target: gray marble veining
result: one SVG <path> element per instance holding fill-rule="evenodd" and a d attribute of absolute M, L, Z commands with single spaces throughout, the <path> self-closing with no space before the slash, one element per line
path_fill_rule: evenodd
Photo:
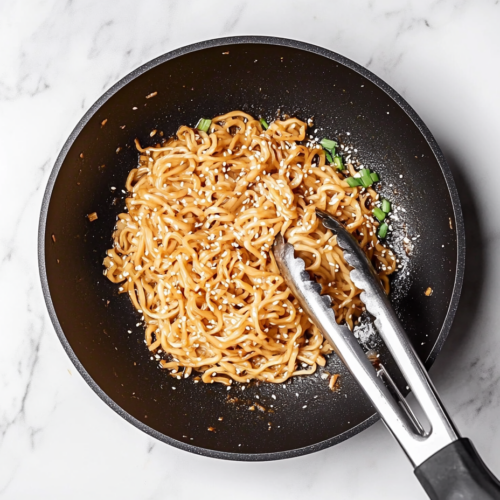
<path fill-rule="evenodd" d="M 48 498 L 53 499 L 152 499 L 161 497 L 226 499 L 273 498 L 330 497 L 348 500 L 373 498 L 416 500 L 425 498 L 403 454 L 380 423 L 345 443 L 313 455 L 275 463 L 230 463 L 194 456 L 155 441 L 122 420 L 94 395 L 71 364 L 60 345 L 47 315 L 39 283 L 36 250 L 37 228 L 43 190 L 56 157 L 71 129 L 102 92 L 137 66 L 169 50 L 204 39 L 241 34 L 275 35 L 302 40 L 332 49 L 369 68 L 403 94 L 433 132 L 454 169 L 463 202 L 469 241 L 465 289 L 458 316 L 449 338 L 431 374 L 460 430 L 474 441 L 490 467 L 500 476 L 500 362 L 499 302 L 500 266 L 497 247 L 500 230 L 499 162 L 500 108 L 497 85 L 500 80 L 500 6 L 498 1 L 432 0 L 337 1 L 245 1 L 155 0 L 111 2 L 92 0 L 44 0 L 28 2 L 0 2 L 0 141 L 2 145 L 1 174 L 3 193 L 0 240 L 0 299 L 2 318 L 0 345 L 0 499 Z M 245 488 L 242 477 L 252 479 Z"/>

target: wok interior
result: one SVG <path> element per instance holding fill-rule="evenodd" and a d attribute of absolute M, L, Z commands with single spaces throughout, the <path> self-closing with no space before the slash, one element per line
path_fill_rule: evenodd
<path fill-rule="evenodd" d="M 224 457 L 253 458 L 275 458 L 307 452 L 341 441 L 366 426 L 374 410 L 336 356 L 331 356 L 326 370 L 341 374 L 340 390 L 333 393 L 319 375 L 297 378 L 283 385 L 251 384 L 245 389 L 193 383 L 192 379 L 176 380 L 160 369 L 146 349 L 140 318 L 126 296 L 117 296 L 117 288 L 103 276 L 102 260 L 110 243 L 116 215 L 123 210 L 125 195 L 122 191 L 129 170 L 136 165 L 137 155 L 133 141 L 137 137 L 143 145 L 153 145 L 159 137 L 149 137 L 154 128 L 168 137 L 182 124 L 195 125 L 200 117 L 212 117 L 236 108 L 270 120 L 282 112 L 304 119 L 313 117 L 319 136 L 338 137 L 355 145 L 363 164 L 380 174 L 386 196 L 406 209 L 404 216 L 409 237 L 418 236 L 406 276 L 395 274 L 391 299 L 421 358 L 425 360 L 432 354 L 446 316 L 453 291 L 457 258 L 453 205 L 440 167 L 424 136 L 398 104 L 374 83 L 337 61 L 297 48 L 275 45 L 242 43 L 238 45 L 221 45 L 181 55 L 139 73 L 104 102 L 78 133 L 74 133 L 54 186 L 47 215 L 45 239 L 46 274 L 54 309 L 70 348 L 99 388 L 117 405 L 147 427 L 158 438 L 193 451 Z M 379 346 L 382 360 L 396 373 L 384 345 Z M 248 407 L 258 401 L 267 411 L 249 411 Z M 95 211 L 99 218 L 92 222 L 85 216 Z M 430 298 L 423 293 L 429 286 L 434 290 Z"/>

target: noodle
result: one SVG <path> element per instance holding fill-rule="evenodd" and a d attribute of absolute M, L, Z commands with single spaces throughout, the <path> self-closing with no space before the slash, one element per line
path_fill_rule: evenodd
<path fill-rule="evenodd" d="M 316 143 L 306 142 L 306 124 L 296 118 L 276 120 L 265 131 L 258 120 L 239 110 L 212 119 L 209 134 L 182 125 L 175 137 L 161 145 L 144 149 L 136 142 L 140 154 L 139 165 L 128 176 L 126 187 L 130 194 L 126 201 L 127 212 L 120 214 L 113 237 L 114 245 L 104 260 L 108 279 L 120 285 L 119 292 L 128 294 L 146 324 L 145 338 L 148 348 L 157 355 L 161 366 L 177 377 L 188 376 L 195 370 L 200 373 L 202 382 L 247 382 L 253 379 L 281 384 L 292 376 L 314 373 L 318 365 L 323 366 L 331 348 L 305 314 L 280 275 L 271 250 L 275 236 L 280 232 L 306 263 L 306 267 L 331 297 L 337 321 L 347 323 L 351 330 L 365 308 L 359 298 L 360 292 L 351 281 L 347 264 L 332 232 L 325 229 L 315 214 L 315 208 L 326 210 L 347 226 L 374 264 L 387 293 L 389 289 L 388 275 L 396 268 L 396 256 L 378 241 L 376 234 L 378 223 L 371 215 L 371 203 L 379 197 L 374 190 L 348 186 L 344 173 L 326 164 L 324 150 Z M 350 175 L 357 173 L 352 165 L 347 165 Z"/>

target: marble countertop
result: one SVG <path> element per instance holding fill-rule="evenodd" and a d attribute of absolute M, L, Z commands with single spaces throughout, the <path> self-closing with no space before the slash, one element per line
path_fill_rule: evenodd
<path fill-rule="evenodd" d="M 62 348 L 49 319 L 42 296 L 37 267 L 37 229 L 42 197 L 52 166 L 66 138 L 81 117 L 106 89 L 139 65 L 170 50 L 205 39 L 240 34 L 274 35 L 302 40 L 339 52 L 373 71 L 403 95 L 429 126 L 447 157 L 455 175 L 466 219 L 468 254 L 464 291 L 453 329 L 431 373 L 444 402 L 462 433 L 471 438 L 492 470 L 500 477 L 500 306 L 500 262 L 496 247 L 500 238 L 500 199 L 496 182 L 500 182 L 500 92 L 500 6 L 498 0 L 475 2 L 463 0 L 361 0 L 357 2 L 318 0 L 313 3 L 298 0 L 208 1 L 153 0 L 113 2 L 90 0 L 34 0 L 30 2 L 0 2 L 0 134 L 2 146 L 1 174 L 4 204 L 0 225 L 0 301 L 3 319 L 0 340 L 0 499 L 149 499 L 165 497 L 214 499 L 313 498 L 409 500 L 426 499 L 405 457 L 381 422 L 346 442 L 316 454 L 274 463 L 232 463 L 196 456 L 159 443 L 123 420 L 98 398 L 79 375 Z"/>

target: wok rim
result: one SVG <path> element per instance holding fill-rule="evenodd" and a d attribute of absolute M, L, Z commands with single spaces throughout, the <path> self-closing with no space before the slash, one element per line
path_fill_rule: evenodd
<path fill-rule="evenodd" d="M 352 437 L 374 424 L 380 417 L 376 413 L 354 427 L 336 436 L 320 442 L 296 449 L 269 453 L 231 453 L 203 448 L 176 440 L 146 425 L 128 413 L 111 399 L 91 377 L 76 355 L 67 339 L 59 322 L 50 294 L 45 258 L 45 237 L 48 212 L 53 189 L 60 170 L 72 145 L 91 118 L 102 106 L 105 102 L 131 81 L 153 68 L 165 62 L 184 55 L 201 50 L 221 46 L 243 44 L 262 44 L 289 47 L 320 55 L 343 65 L 359 74 L 381 89 L 404 111 L 419 130 L 431 149 L 441 169 L 450 197 L 454 215 L 457 244 L 457 259 L 453 290 L 447 312 L 436 341 L 425 363 L 427 370 L 432 365 L 440 351 L 449 333 L 458 307 L 465 272 L 465 231 L 460 201 L 451 170 L 441 150 L 429 129 L 416 112 L 400 94 L 372 72 L 355 62 L 331 50 L 301 41 L 271 36 L 233 36 L 212 39 L 191 44 L 168 52 L 140 66 L 129 73 L 106 91 L 87 111 L 72 131 L 62 148 L 52 169 L 43 198 L 38 231 L 38 264 L 43 293 L 50 318 L 60 341 L 67 354 L 75 367 L 90 387 L 107 405 L 128 422 L 152 437 L 179 449 L 207 457 L 239 461 L 261 461 L 280 460 L 305 455 L 331 447 Z"/>

